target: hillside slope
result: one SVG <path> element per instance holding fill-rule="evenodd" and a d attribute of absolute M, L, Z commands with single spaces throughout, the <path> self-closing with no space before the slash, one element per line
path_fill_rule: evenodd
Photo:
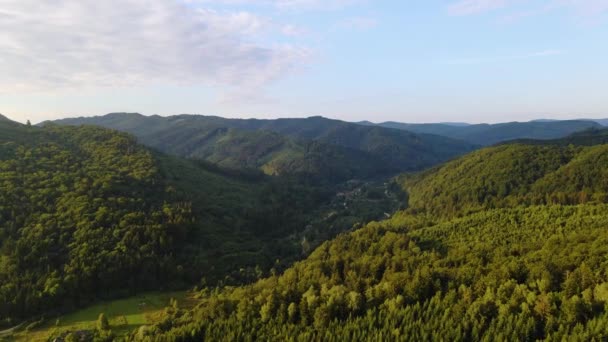
<path fill-rule="evenodd" d="M 0 227 L 0 317 L 6 319 L 26 316 L 51 309 L 69 308 L 88 301 L 93 297 L 141 288 L 162 283 L 178 277 L 176 273 L 177 261 L 172 255 L 176 247 L 183 243 L 193 223 L 190 204 L 171 193 L 160 175 L 153 156 L 128 136 L 100 129 L 75 129 L 63 128 L 41 129 L 6 123 L 0 123 Z"/>
<path fill-rule="evenodd" d="M 437 340 L 604 340 L 608 334 L 608 270 L 605 256 L 608 252 L 608 198 L 600 196 L 577 200 L 583 191 L 600 195 L 606 190 L 607 146 L 571 147 L 513 145 L 485 149 L 422 175 L 410 190 L 410 197 L 431 200 L 433 196 L 461 196 L 481 189 L 477 184 L 481 182 L 491 189 L 505 187 L 509 191 L 492 194 L 490 202 L 472 197 L 463 197 L 463 201 L 478 206 L 476 212 L 461 210 L 458 218 L 439 200 L 436 208 L 420 208 L 434 213 L 406 210 L 386 221 L 370 224 L 354 232 L 343 234 L 319 247 L 306 259 L 279 275 L 262 280 L 250 286 L 202 292 L 199 305 L 193 311 L 177 310 L 166 317 L 166 323 L 132 335 L 133 339 L 148 334 L 157 339 L 185 339 L 336 340 L 346 339 L 355 341 L 374 340 L 432 341 Z M 509 197 L 526 198 L 528 191 L 535 195 L 559 194 L 546 204 L 519 202 L 509 204 Z M 427 196 L 426 190 L 436 182 L 445 187 L 443 192 Z M 486 179 L 502 167 L 508 168 L 495 177 Z M 459 184 L 450 184 L 460 178 Z"/>
<path fill-rule="evenodd" d="M 537 143 L 533 145 L 519 144 L 509 144 L 485 149 L 471 154 L 419 175 L 402 177 L 403 186 L 409 194 L 409 207 L 414 210 L 447 215 L 464 213 L 490 207 L 518 206 L 523 204 L 578 203 L 585 203 L 593 201 L 604 201 L 608 193 L 608 171 L 606 167 L 608 160 L 608 145 L 580 146 L 549 143 L 545 144 Z"/>
<path fill-rule="evenodd" d="M 393 122 L 387 122 L 378 124 L 378 126 L 406 130 L 412 132 L 434 134 L 462 140 L 475 144 L 487 146 L 506 141 L 518 139 L 558 139 L 583 130 L 602 127 L 599 123 L 588 120 L 565 120 L 561 121 L 544 121 L 514 122 L 494 124 L 479 124 L 463 126 L 459 126 L 446 124 L 408 124 Z"/>
<path fill-rule="evenodd" d="M 155 290 L 203 284 L 238 284 L 256 279 L 272 268 L 280 269 L 307 254 L 310 248 L 359 222 L 366 222 L 392 211 L 395 201 L 387 187 L 355 184 L 345 190 L 353 193 L 344 198 L 334 196 L 335 189 L 315 187 L 278 177 L 268 177 L 256 172 L 223 169 L 207 162 L 186 160 L 152 151 L 139 144 L 128 134 L 97 127 L 67 127 L 50 125 L 40 128 L 0 121 L 0 302 L 0 326 L 10 326 L 12 322 L 38 314 L 68 311 L 99 299 L 125 296 L 144 290 Z"/>
<path fill-rule="evenodd" d="M 408 132 L 377 127 L 367 127 L 351 123 L 317 117 L 299 119 L 255 120 L 231 119 L 209 116 L 181 115 L 169 117 L 152 116 L 148 117 L 137 114 L 116 113 L 100 117 L 67 119 L 57 121 L 57 123 L 75 125 L 86 124 L 97 125 L 129 132 L 136 135 L 143 143 L 173 154 L 203 158 L 213 161 L 243 159 L 239 156 L 251 156 L 250 151 L 254 148 L 271 150 L 270 154 L 262 152 L 253 154 L 252 160 L 258 160 L 263 170 L 273 170 L 288 169 L 283 165 L 307 165 L 301 160 L 320 160 L 319 164 L 331 164 L 337 154 L 341 160 L 340 165 L 349 169 L 364 168 L 357 173 L 364 176 L 370 173 L 382 174 L 398 172 L 420 170 L 472 150 L 476 146 L 448 138 L 430 135 L 419 135 Z M 311 141 L 316 142 L 313 155 L 309 153 Z M 332 172 L 338 172 L 334 167 Z"/>

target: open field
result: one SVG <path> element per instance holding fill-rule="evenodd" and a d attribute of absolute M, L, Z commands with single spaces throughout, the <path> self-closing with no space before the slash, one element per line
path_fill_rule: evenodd
<path fill-rule="evenodd" d="M 39 327 L 26 332 L 26 325 L 12 335 L 0 337 L 0 341 L 6 340 L 11 341 L 46 341 L 49 337 L 65 331 L 72 331 L 95 329 L 97 319 L 100 313 L 104 313 L 108 319 L 112 330 L 117 335 L 121 335 L 143 325 L 156 323 L 162 319 L 164 308 L 168 306 L 171 299 L 176 299 L 180 307 L 187 308 L 193 305 L 194 299 L 189 292 L 147 293 L 124 299 L 104 302 L 80 310 L 57 318 L 48 319 Z"/>

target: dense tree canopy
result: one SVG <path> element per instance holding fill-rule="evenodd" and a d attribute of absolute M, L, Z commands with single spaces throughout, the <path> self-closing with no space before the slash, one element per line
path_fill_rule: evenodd
<path fill-rule="evenodd" d="M 608 223 L 607 205 L 586 205 L 572 206 L 557 205 L 510 209 L 495 209 L 456 219 L 434 223 L 405 215 L 380 223 L 373 223 L 353 233 L 342 235 L 318 248 L 308 259 L 287 270 L 283 275 L 269 278 L 250 286 L 201 293 L 201 304 L 192 312 L 177 312 L 153 330 L 154 336 L 180 340 L 217 339 L 307 340 L 314 339 L 340 340 L 346 336 L 356 340 L 377 339 L 421 340 L 493 340 L 500 336 L 508 340 L 558 339 L 599 340 L 608 335 L 608 265 L 606 258 L 608 239 L 605 228 Z"/>
<path fill-rule="evenodd" d="M 310 252 L 316 245 L 357 223 L 380 217 L 396 208 L 397 199 L 386 186 L 354 183 L 337 186 L 310 186 L 300 179 L 270 178 L 258 172 L 227 170 L 205 162 L 180 159 L 151 151 L 138 144 L 132 136 L 101 128 L 48 126 L 43 128 L 27 126 L 9 122 L 0 122 L 0 321 L 0 327 L 42 313 L 64 311 L 104 298 L 128 295 L 138 291 L 218 283 L 237 284 L 254 280 L 273 268 L 281 269 Z M 348 194 L 345 198 L 334 195 L 338 190 Z"/>
<path fill-rule="evenodd" d="M 213 116 L 181 115 L 168 117 L 146 116 L 134 113 L 114 113 L 99 117 L 63 119 L 55 122 L 70 125 L 91 124 L 133 133 L 145 144 L 174 155 L 204 159 L 224 166 L 236 168 L 240 167 L 259 168 L 269 174 L 281 174 L 286 175 L 303 174 L 324 180 L 341 181 L 357 178 L 373 178 L 408 171 L 418 171 L 470 151 L 476 147 L 472 144 L 436 135 L 416 134 L 400 130 L 365 126 L 347 122 L 317 117 L 298 119 L 257 120 L 227 119 Z"/>
<path fill-rule="evenodd" d="M 94 127 L 31 127 L 10 123 L 0 124 L 0 316 L 5 326 L 18 319 L 75 307 L 100 298 L 123 295 L 144 289 L 198 284 L 200 289 L 196 308 L 184 310 L 173 300 L 160 324 L 141 328 L 124 337 L 128 340 L 373 340 L 605 340 L 608 334 L 608 145 L 578 144 L 557 142 L 508 144 L 481 150 L 420 174 L 401 176 L 397 185 L 354 181 L 321 187 L 296 178 L 270 178 L 258 172 L 227 170 L 206 162 L 180 159 L 147 150 L 128 135 Z M 117 338 L 100 317 L 100 329 L 80 336 L 102 340 Z M 398 199 L 410 205 L 384 221 L 361 224 L 396 208 Z M 399 185 L 407 191 L 407 199 L 398 196 Z"/>
<path fill-rule="evenodd" d="M 589 146 L 561 145 L 551 143 L 530 145 L 524 144 L 509 144 L 481 150 L 421 174 L 400 177 L 404 189 L 409 193 L 409 205 L 412 211 L 422 211 L 443 215 L 451 215 L 497 207 L 510 207 L 529 204 L 573 204 L 593 202 L 602 203 L 606 201 L 608 190 L 607 172 L 608 154 L 608 145 Z"/>
<path fill-rule="evenodd" d="M 608 162 L 605 145 L 586 148 L 570 147 L 510 145 L 481 151 L 406 181 L 413 209 L 402 211 L 386 221 L 371 223 L 356 231 L 343 234 L 319 247 L 305 260 L 277 275 L 248 286 L 202 290 L 198 307 L 191 311 L 179 310 L 167 316 L 164 322 L 148 330 L 149 336 L 131 335 L 131 339 L 208 340 L 226 339 L 233 340 L 394 340 L 561 340 L 600 341 L 608 337 L 608 205 L 603 197 Z M 441 197 L 456 194 L 459 200 Z M 589 200 L 579 198 L 587 190 Z"/>
<path fill-rule="evenodd" d="M 0 316 L 22 315 L 58 307 L 76 305 L 94 294 L 101 295 L 120 289 L 127 290 L 144 287 L 174 277 L 177 264 L 171 254 L 175 245 L 180 243 L 190 228 L 193 219 L 189 203 L 183 202 L 173 196 L 162 181 L 151 154 L 137 145 L 131 137 L 105 130 L 86 128 L 78 130 L 59 128 L 40 130 L 29 127 L 20 127 L 20 140 L 14 141 L 9 133 L 0 135 L 0 181 L 2 188 L 0 195 Z"/>

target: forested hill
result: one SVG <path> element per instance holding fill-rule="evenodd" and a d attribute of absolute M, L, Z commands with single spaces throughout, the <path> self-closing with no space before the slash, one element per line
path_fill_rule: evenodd
<path fill-rule="evenodd" d="M 117 113 L 99 117 L 57 120 L 57 123 L 73 125 L 86 124 L 98 125 L 129 132 L 135 135 L 145 144 L 176 155 L 202 158 L 210 161 L 241 166 L 259 166 L 269 174 L 279 170 L 289 170 L 289 166 L 306 164 L 301 161 L 320 160 L 319 165 L 330 164 L 337 160 L 343 168 L 351 169 L 359 175 L 366 175 L 371 167 L 382 169 L 371 171 L 379 173 L 411 171 L 420 170 L 465 153 L 475 148 L 472 144 L 444 137 L 414 133 L 378 127 L 367 127 L 351 123 L 317 117 L 301 119 L 255 120 L 227 119 L 210 116 L 182 115 L 168 117 L 152 116 L 148 117 L 138 114 Z M 242 162 L 248 158 L 254 163 Z"/>
<path fill-rule="evenodd" d="M 565 146 L 569 145 L 590 146 L 608 143 L 608 128 L 592 128 L 578 132 L 563 138 L 558 139 L 542 140 L 524 139 L 516 140 L 506 143 L 518 143 L 532 145 L 558 145 Z"/>
<path fill-rule="evenodd" d="M 391 174 L 397 171 L 385 165 L 376 157 L 363 151 L 311 141 L 300 141 L 269 131 L 248 131 L 222 126 L 209 125 L 205 126 L 178 121 L 168 121 L 159 117 L 145 117 L 134 114 L 104 116 L 101 122 L 84 120 L 93 124 L 137 134 L 141 142 L 166 153 L 184 157 L 206 160 L 225 168 L 238 169 L 259 169 L 270 175 L 294 175 L 333 182 L 357 178 L 366 178 Z M 70 120 L 65 120 L 60 123 L 71 122 Z"/>
<path fill-rule="evenodd" d="M 565 120 L 561 121 L 544 121 L 514 122 L 494 124 L 457 125 L 449 124 L 409 124 L 394 122 L 388 122 L 377 124 L 379 126 L 405 130 L 420 133 L 434 134 L 463 140 L 475 144 L 487 146 L 506 141 L 520 139 L 558 139 L 583 130 L 602 127 L 599 123 L 589 120 Z"/>
<path fill-rule="evenodd" d="M 151 154 L 139 146 L 128 136 L 96 128 L 71 129 L 58 127 L 42 129 L 0 122 L 0 234 L 0 317 L 7 319 L 26 316 L 46 310 L 76 306 L 96 296 L 141 288 L 167 281 L 176 276 L 177 260 L 172 256 L 176 247 L 183 243 L 193 222 L 190 204 L 177 199 L 166 186 Z"/>
<path fill-rule="evenodd" d="M 365 222 L 384 215 L 396 201 L 385 197 L 389 190 L 381 184 L 377 187 L 353 184 L 351 191 L 358 193 L 348 198 L 334 198 L 335 189 L 313 187 L 279 177 L 268 177 L 258 172 L 227 170 L 206 162 L 181 159 L 151 151 L 138 143 L 131 135 L 93 126 L 71 127 L 52 125 L 33 127 L 2 121 L 0 125 L 0 297 L 0 328 L 41 313 L 52 314 L 73 309 L 101 299 L 125 296 L 141 291 L 177 288 L 199 284 L 237 284 L 253 280 L 273 267 L 279 269 L 304 255 L 321 240 L 329 238 L 359 222 Z"/>
<path fill-rule="evenodd" d="M 608 233 L 608 207 L 606 203 L 608 146 L 577 147 L 512 145 L 489 148 L 469 155 L 410 181 L 410 201 L 418 210 L 406 210 L 386 221 L 370 224 L 356 231 L 343 234 L 319 247 L 306 259 L 279 275 L 262 280 L 250 286 L 201 291 L 199 305 L 192 311 L 172 310 L 162 324 L 132 332 L 131 339 L 206 340 L 284 340 L 365 341 L 370 340 L 427 341 L 546 340 L 603 341 L 608 335 Z M 465 202 L 460 209 L 456 199 Z"/>
<path fill-rule="evenodd" d="M 409 209 L 445 215 L 458 214 L 494 207 L 512 207 L 525 204 L 543 204 L 560 203 L 575 204 L 591 202 L 605 202 L 608 194 L 608 145 L 582 146 L 559 144 L 552 142 L 545 144 L 537 143 L 533 144 L 508 144 L 480 150 L 436 168 L 418 175 L 402 177 L 402 183 L 409 195 Z M 571 141 L 570 137 L 564 141 Z"/>

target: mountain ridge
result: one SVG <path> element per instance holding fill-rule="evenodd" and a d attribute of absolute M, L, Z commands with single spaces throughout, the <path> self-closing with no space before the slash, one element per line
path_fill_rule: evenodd
<path fill-rule="evenodd" d="M 438 182 L 435 188 L 445 196 L 423 207 L 419 205 L 435 198 L 437 193 L 426 193 L 432 185 L 408 187 L 413 206 L 384 221 L 370 223 L 354 231 L 342 234 L 320 246 L 306 259 L 297 263 L 280 275 L 272 276 L 247 286 L 200 292 L 201 300 L 195 309 L 171 317 L 171 325 L 157 324 L 150 333 L 166 339 L 190 338 L 210 340 L 223 339 L 237 340 L 247 337 L 264 340 L 296 338 L 303 340 L 436 340 L 602 340 L 608 326 L 608 275 L 603 271 L 608 243 L 605 227 L 608 222 L 608 198 L 607 194 L 608 145 L 563 147 L 558 144 L 513 144 L 485 148 L 418 175 L 422 182 Z M 462 207 L 451 213 L 450 195 L 457 202 L 476 203 L 477 209 Z M 523 202 L 528 191 L 541 196 Z M 501 175 L 488 179 L 492 170 L 500 170 Z"/>
<path fill-rule="evenodd" d="M 554 139 L 561 138 L 576 132 L 588 129 L 603 127 L 600 123 L 590 120 L 537 120 L 526 122 L 510 122 L 494 124 L 475 124 L 463 126 L 458 126 L 443 124 L 408 124 L 396 122 L 387 122 L 376 124 L 379 126 L 412 131 L 416 132 L 441 135 L 470 142 L 475 144 L 487 146 L 511 140 L 528 138 L 529 139 Z"/>
<path fill-rule="evenodd" d="M 212 154 L 217 153 L 224 156 L 233 156 L 242 152 L 234 145 L 248 143 L 263 136 L 270 145 L 283 145 L 286 138 L 291 147 L 300 147 L 284 150 L 279 149 L 277 153 L 287 158 L 294 155 L 294 149 L 307 150 L 312 141 L 317 148 L 332 150 L 339 149 L 343 155 L 348 155 L 347 151 L 357 151 L 362 156 L 368 156 L 369 161 L 362 163 L 354 161 L 344 162 L 345 165 L 373 166 L 380 169 L 375 173 L 383 174 L 407 171 L 415 171 L 438 163 L 474 149 L 475 145 L 435 135 L 419 134 L 378 127 L 367 127 L 338 120 L 334 120 L 316 116 L 303 119 L 279 119 L 271 120 L 249 119 L 227 119 L 215 116 L 181 115 L 167 117 L 153 116 L 144 116 L 140 114 L 113 113 L 103 116 L 88 118 L 79 118 L 58 120 L 53 123 L 74 125 L 91 124 L 126 131 L 135 135 L 145 144 L 173 154 L 217 161 L 216 157 L 210 157 L 199 151 L 202 149 Z M 211 132 L 222 132 L 220 139 L 207 139 Z M 294 166 L 299 163 L 300 157 L 286 163 Z M 222 152 L 223 145 L 227 149 Z M 316 154 L 323 157 L 324 153 Z M 304 159 L 308 158 L 305 152 Z"/>

